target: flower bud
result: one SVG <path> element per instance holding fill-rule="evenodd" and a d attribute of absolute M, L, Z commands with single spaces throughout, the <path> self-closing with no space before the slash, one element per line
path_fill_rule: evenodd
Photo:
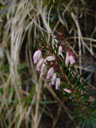
<path fill-rule="evenodd" d="M 70 92 L 72 91 L 66 88 L 63 90 L 68 93 L 72 93 Z"/>
<path fill-rule="evenodd" d="M 38 64 L 37 63 L 41 57 L 41 50 L 38 50 L 34 53 L 33 58 L 34 64 Z"/>
<path fill-rule="evenodd" d="M 54 72 L 54 68 L 52 66 L 48 71 L 47 75 L 47 79 L 48 79 L 52 76 Z"/>
<path fill-rule="evenodd" d="M 43 63 L 41 67 L 40 79 L 41 78 L 45 75 L 45 74 L 47 70 L 46 64 Z"/>
<path fill-rule="evenodd" d="M 43 63 L 41 67 L 41 74 L 43 71 L 44 73 L 47 68 L 45 63 Z"/>
<path fill-rule="evenodd" d="M 55 84 L 56 78 L 56 74 L 55 72 L 52 76 L 51 83 L 53 86 Z"/>
<path fill-rule="evenodd" d="M 48 56 L 44 61 L 44 62 L 49 61 L 54 61 L 55 60 L 55 56 Z"/>
<path fill-rule="evenodd" d="M 44 60 L 43 58 L 40 58 L 39 62 L 37 63 L 36 70 L 39 71 L 40 71 L 42 65 Z"/>
<path fill-rule="evenodd" d="M 65 62 L 66 65 L 68 65 L 69 61 L 71 65 L 75 63 L 75 61 L 73 53 L 70 51 L 68 53 L 67 51 Z"/>
<path fill-rule="evenodd" d="M 70 61 L 70 60 L 69 56 L 66 56 L 65 61 L 65 65 L 68 65 Z"/>
<path fill-rule="evenodd" d="M 74 56 L 70 56 L 70 63 L 71 65 L 75 63 L 75 61 Z"/>
<path fill-rule="evenodd" d="M 62 49 L 63 51 L 62 46 L 63 45 L 60 45 L 58 51 L 58 55 L 61 55 L 62 53 Z"/>
<path fill-rule="evenodd" d="M 40 77 L 41 79 L 44 75 L 44 73 L 40 73 Z"/>
<path fill-rule="evenodd" d="M 56 90 L 58 90 L 60 85 L 60 78 L 56 78 L 56 82 L 55 86 Z"/>

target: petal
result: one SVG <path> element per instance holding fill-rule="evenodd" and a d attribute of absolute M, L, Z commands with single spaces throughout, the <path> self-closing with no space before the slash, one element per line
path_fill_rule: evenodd
<path fill-rule="evenodd" d="M 74 56 L 70 56 L 70 63 L 71 65 L 75 63 L 75 61 Z"/>
<path fill-rule="evenodd" d="M 68 55 L 65 59 L 65 66 L 66 64 L 67 66 L 70 61 L 70 59 Z"/>
<path fill-rule="evenodd" d="M 72 93 L 70 92 L 72 91 L 66 88 L 63 90 L 68 93 Z"/>
<path fill-rule="evenodd" d="M 41 67 L 41 72 L 44 72 L 47 68 L 45 63 L 43 63 Z"/>
<path fill-rule="evenodd" d="M 52 76 L 54 72 L 54 68 L 52 66 L 48 71 L 47 75 L 47 79 L 48 79 Z"/>
<path fill-rule="evenodd" d="M 40 73 L 40 78 L 42 78 L 44 74 L 42 73 Z"/>
<path fill-rule="evenodd" d="M 37 50 L 34 54 L 33 56 L 34 64 L 36 64 L 39 60 L 41 57 L 41 50 Z"/>
<path fill-rule="evenodd" d="M 47 71 L 47 66 L 43 63 L 41 67 L 40 76 L 41 79 L 46 73 Z"/>
<path fill-rule="evenodd" d="M 55 56 L 48 56 L 44 61 L 44 62 L 49 61 L 54 61 L 55 60 Z"/>
<path fill-rule="evenodd" d="M 61 45 L 60 44 L 58 51 L 58 55 L 61 55 L 62 54 L 62 50 L 63 50 Z"/>
<path fill-rule="evenodd" d="M 60 85 L 60 78 L 58 78 L 57 77 L 55 86 L 56 90 L 58 90 Z"/>
<path fill-rule="evenodd" d="M 33 59 L 39 55 L 37 54 L 41 54 L 41 50 L 37 50 L 37 52 L 36 50 L 33 56 Z"/>
<path fill-rule="evenodd" d="M 41 58 L 40 59 L 36 66 L 36 70 L 39 71 L 40 71 L 42 65 L 44 60 L 45 59 Z"/>
<path fill-rule="evenodd" d="M 51 84 L 54 85 L 56 80 L 56 73 L 54 73 L 51 80 Z"/>

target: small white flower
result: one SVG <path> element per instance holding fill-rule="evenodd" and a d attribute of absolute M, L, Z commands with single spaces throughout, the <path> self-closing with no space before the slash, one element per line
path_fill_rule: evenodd
<path fill-rule="evenodd" d="M 41 70 L 41 67 L 43 63 L 44 59 L 42 58 L 40 58 L 40 59 L 36 66 L 36 70 L 39 71 Z"/>
<path fill-rule="evenodd" d="M 60 78 L 56 78 L 56 82 L 55 86 L 56 90 L 58 90 L 60 85 Z"/>
<path fill-rule="evenodd" d="M 66 88 L 63 90 L 68 93 L 72 93 L 70 92 L 72 91 Z"/>
<path fill-rule="evenodd" d="M 38 50 L 34 53 L 33 58 L 34 64 L 37 64 L 42 55 L 41 54 L 41 50 Z"/>
<path fill-rule="evenodd" d="M 52 66 L 48 71 L 47 75 L 47 79 L 48 79 L 52 76 L 54 72 L 54 68 Z"/>
<path fill-rule="evenodd" d="M 51 83 L 53 86 L 55 84 L 56 78 L 56 74 L 55 72 L 52 76 Z"/>

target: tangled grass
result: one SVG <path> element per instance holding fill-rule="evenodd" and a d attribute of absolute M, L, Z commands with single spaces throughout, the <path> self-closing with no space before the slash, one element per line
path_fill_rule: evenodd
<path fill-rule="evenodd" d="M 33 1 L 29 0 L 20 0 L 22 1 L 14 0 L 15 1 L 10 0 L 5 2 L 1 0 L 0 5 L 1 10 L 0 11 L 0 127 L 3 128 L 36 128 L 59 128 L 63 127 L 68 128 L 80 128 L 80 126 L 75 122 L 74 117 L 70 114 L 71 108 L 67 105 L 70 100 L 66 97 L 62 96 L 59 92 L 57 92 L 53 89 L 48 87 L 46 82 L 42 81 L 38 76 L 38 74 L 35 69 L 32 58 L 33 54 L 36 49 L 41 46 L 41 41 L 38 41 L 38 37 L 48 35 L 45 39 L 48 43 L 52 37 L 52 44 L 56 43 L 55 37 L 63 28 L 65 35 L 65 40 L 68 45 L 74 52 L 77 58 L 77 62 L 76 62 L 74 71 L 83 76 L 82 79 L 89 80 L 87 84 L 89 89 L 96 90 L 96 79 L 95 81 L 96 75 L 96 42 L 96 28 L 95 24 L 96 20 L 96 14 L 94 10 L 95 8 L 95 0 L 91 3 L 90 0 L 86 1 L 82 0 L 77 1 L 73 0 L 66 1 L 60 0 L 49 0 L 51 1 L 43 0 L 37 0 Z M 94 95 L 90 96 L 90 103 L 92 103 L 95 99 Z M 94 80 L 92 82 L 93 76 Z M 89 63 L 86 62 L 89 60 Z"/>

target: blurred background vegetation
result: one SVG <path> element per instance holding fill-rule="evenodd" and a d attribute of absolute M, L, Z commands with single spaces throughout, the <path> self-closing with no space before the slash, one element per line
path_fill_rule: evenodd
<path fill-rule="evenodd" d="M 96 0 L 0 0 L 0 128 L 96 128 Z M 58 33 L 63 33 L 66 44 L 65 51 L 66 51 L 67 46 L 71 47 L 74 51 L 76 55 L 76 63 L 74 66 L 73 70 L 78 77 L 82 76 L 82 80 L 80 77 L 80 83 L 87 81 L 83 89 L 81 87 L 82 95 L 86 93 L 88 102 L 85 102 L 86 98 L 82 101 L 86 106 L 86 110 L 89 111 L 90 116 L 87 114 L 87 118 L 81 114 L 81 110 L 75 102 L 71 104 L 72 98 L 74 94 L 71 96 L 65 93 L 61 90 L 57 91 L 53 88 L 49 88 L 46 81 L 42 81 L 39 77 L 39 73 L 36 72 L 32 57 L 34 52 L 43 45 L 41 39 L 41 35 L 43 35 L 46 42 L 50 43 L 50 38 L 52 43 L 56 42 L 55 41 L 54 37 L 56 37 L 58 42 L 62 42 L 62 39 Z M 75 85 L 79 86 L 78 81 Z"/>

